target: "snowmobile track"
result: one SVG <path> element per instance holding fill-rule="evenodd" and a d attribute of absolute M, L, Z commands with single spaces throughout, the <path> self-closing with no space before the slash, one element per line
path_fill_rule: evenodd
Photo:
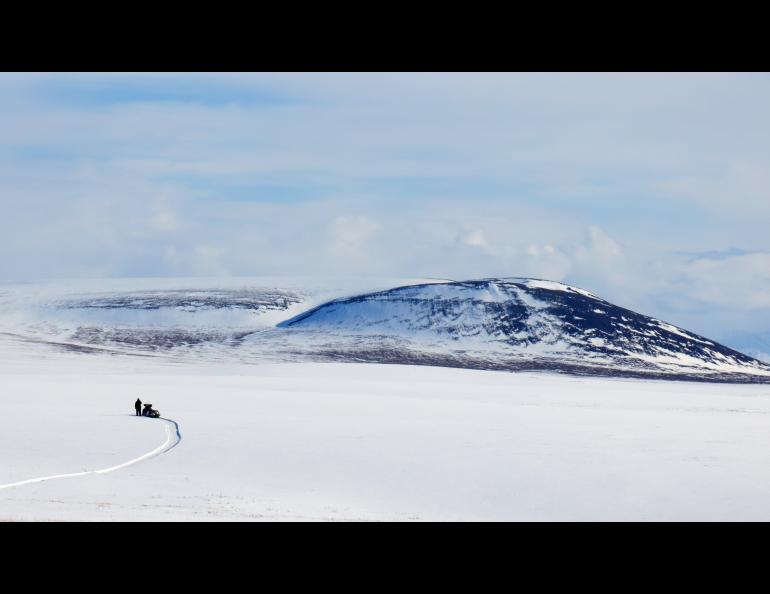
<path fill-rule="evenodd" d="M 79 477 L 94 474 L 107 474 L 133 465 L 168 452 L 177 446 L 181 441 L 181 433 L 177 422 L 171 419 L 162 418 L 158 419 L 164 421 L 164 428 L 166 436 L 166 441 L 159 447 L 141 456 L 120 464 L 104 469 L 92 470 L 34 478 L 7 484 L 0 485 L 1 490 L 58 479 Z"/>

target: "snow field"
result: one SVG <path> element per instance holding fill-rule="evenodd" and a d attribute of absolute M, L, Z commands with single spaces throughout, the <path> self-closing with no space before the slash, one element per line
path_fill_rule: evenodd
<path fill-rule="evenodd" d="M 4 413 L 0 420 L 0 481 L 4 483 L 51 474 L 110 467 L 151 451 L 164 442 L 163 424 L 130 416 L 136 395 L 179 423 L 184 440 L 171 451 L 112 473 L 57 480 L 0 490 L 0 520 L 731 520 L 770 519 L 770 390 L 766 387 L 580 378 L 542 374 L 518 374 L 442 368 L 355 364 L 285 364 L 180 370 L 135 364 L 130 373 L 117 371 L 113 360 L 91 373 L 94 358 L 68 361 L 65 374 L 57 364 L 41 363 L 37 374 L 0 374 Z"/>

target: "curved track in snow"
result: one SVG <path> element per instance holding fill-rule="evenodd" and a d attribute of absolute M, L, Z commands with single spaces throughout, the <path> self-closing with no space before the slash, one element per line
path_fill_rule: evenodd
<path fill-rule="evenodd" d="M 153 450 L 143 455 L 123 463 L 104 469 L 92 470 L 34 478 L 7 484 L 0 485 L 0 490 L 58 479 L 79 477 L 94 474 L 107 474 L 133 465 L 168 452 L 179 444 L 181 440 L 181 435 L 178 424 L 172 419 L 161 418 L 160 420 L 164 421 L 164 427 L 166 438 L 165 442 L 161 445 Z"/>

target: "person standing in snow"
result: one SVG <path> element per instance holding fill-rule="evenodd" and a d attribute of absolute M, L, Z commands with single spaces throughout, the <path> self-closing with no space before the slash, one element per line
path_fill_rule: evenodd
<path fill-rule="evenodd" d="M 141 416 L 141 408 L 142 404 L 141 399 L 137 398 L 135 405 L 136 416 Z"/>

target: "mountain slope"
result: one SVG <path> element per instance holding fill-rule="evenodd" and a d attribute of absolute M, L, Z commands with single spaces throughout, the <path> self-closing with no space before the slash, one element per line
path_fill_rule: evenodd
<path fill-rule="evenodd" d="M 747 376 L 743 379 L 770 377 L 770 367 L 750 357 L 707 339 L 656 319 L 614 305 L 584 290 L 559 283 L 535 279 L 501 278 L 403 287 L 329 302 L 279 324 L 280 328 L 305 333 L 308 338 L 320 334 L 337 338 L 338 346 L 326 351 L 336 358 L 343 358 L 354 347 L 360 360 L 398 359 L 398 350 L 406 357 L 451 357 L 458 365 L 521 369 L 524 362 L 534 369 L 543 368 L 628 375 L 684 375 L 691 379 Z"/>

